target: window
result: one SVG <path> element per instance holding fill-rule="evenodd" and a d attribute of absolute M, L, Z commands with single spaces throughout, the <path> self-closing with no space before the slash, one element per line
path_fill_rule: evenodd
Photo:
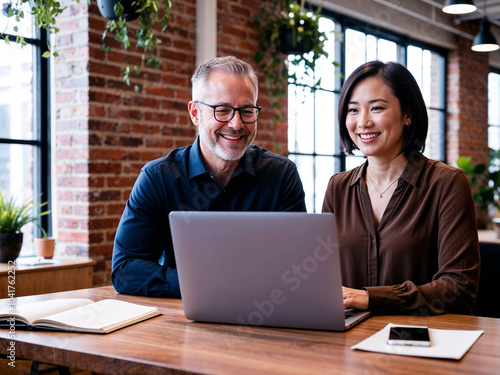
<path fill-rule="evenodd" d="M 288 138 L 289 158 L 295 162 L 301 176 L 306 196 L 306 204 L 309 212 L 321 212 L 323 198 L 329 178 L 335 173 L 351 169 L 363 163 L 365 158 L 359 151 L 355 151 L 353 156 L 340 153 L 337 118 L 338 98 L 342 81 L 335 73 L 332 65 L 325 59 L 315 68 L 316 80 L 321 79 L 321 88 L 314 90 L 289 84 L 288 93 Z M 329 41 L 329 60 L 341 62 L 341 75 L 346 78 L 360 65 L 370 60 L 397 61 L 406 66 L 414 76 L 421 89 L 428 109 L 429 119 L 429 130 L 424 153 L 430 158 L 445 161 L 445 58 L 443 52 L 388 33 L 368 33 L 364 31 L 374 29 L 351 20 L 334 16 L 321 18 L 320 27 L 325 31 L 337 30 L 344 36 L 342 44 L 337 39 Z M 304 82 L 306 86 L 312 84 Z"/>
<path fill-rule="evenodd" d="M 0 12 L 0 57 L 0 127 L 0 188 L 7 196 L 15 198 L 19 205 L 34 198 L 35 205 L 50 198 L 49 179 L 48 128 L 49 111 L 48 70 L 49 62 L 41 57 L 41 47 L 45 42 L 45 35 L 34 35 L 31 20 L 27 17 L 19 24 L 15 20 L 7 18 L 4 12 Z M 33 255 L 33 237 L 38 235 L 38 227 L 29 223 L 22 229 L 24 236 L 21 255 Z M 23 47 L 17 42 L 13 29 L 14 25 L 19 25 L 19 34 L 23 36 L 28 44 Z M 48 217 L 43 217 L 39 224 L 50 231 Z M 4 35 L 9 35 L 10 43 L 4 43 Z"/>
<path fill-rule="evenodd" d="M 494 71 L 489 73 L 488 80 L 488 144 L 489 148 L 496 150 L 500 150 L 500 73 Z"/>

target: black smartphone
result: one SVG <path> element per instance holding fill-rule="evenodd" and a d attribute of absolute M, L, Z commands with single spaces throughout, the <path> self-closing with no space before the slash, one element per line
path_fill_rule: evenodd
<path fill-rule="evenodd" d="M 428 329 L 425 327 L 403 327 L 395 326 L 390 328 L 389 337 L 386 344 L 393 345 L 416 346 L 431 346 L 430 339 Z"/>

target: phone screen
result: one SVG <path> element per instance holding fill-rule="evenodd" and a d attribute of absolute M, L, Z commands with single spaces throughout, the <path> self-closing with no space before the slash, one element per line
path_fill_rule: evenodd
<path fill-rule="evenodd" d="M 430 346 L 430 339 L 428 329 L 424 327 L 391 327 L 387 343 L 390 345 L 422 346 Z"/>

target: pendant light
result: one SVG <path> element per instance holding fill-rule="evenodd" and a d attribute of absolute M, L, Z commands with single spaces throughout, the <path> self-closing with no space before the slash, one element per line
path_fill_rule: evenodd
<path fill-rule="evenodd" d="M 443 12 L 450 14 L 463 14 L 475 12 L 477 8 L 474 4 L 472 0 L 446 0 L 444 5 L 442 9 Z"/>
<path fill-rule="evenodd" d="M 480 29 L 479 33 L 475 37 L 471 49 L 476 52 L 489 52 L 498 50 L 500 47 L 497 42 L 495 36 L 491 33 L 490 29 L 490 25 L 486 18 L 486 0 L 484 2 L 484 16 L 481 20 L 480 25 Z"/>
<path fill-rule="evenodd" d="M 500 47 L 497 42 L 496 39 L 490 30 L 490 25 L 486 18 L 482 18 L 480 25 L 480 29 L 479 33 L 475 37 L 471 49 L 476 52 L 489 52 L 498 50 Z"/>

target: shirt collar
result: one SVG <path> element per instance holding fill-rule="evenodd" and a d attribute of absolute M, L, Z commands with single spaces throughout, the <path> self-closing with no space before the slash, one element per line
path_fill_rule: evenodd
<path fill-rule="evenodd" d="M 191 147 L 189 151 L 189 180 L 200 175 L 210 173 L 206 167 L 201 155 L 201 151 L 199 145 L 199 137 L 197 137 Z"/>
<path fill-rule="evenodd" d="M 413 186 L 416 186 L 419 177 L 428 159 L 428 158 L 419 152 L 411 156 L 408 163 L 403 172 L 401 176 L 404 179 Z"/>
<path fill-rule="evenodd" d="M 412 155 L 409 160 L 406 166 L 401 175 L 401 176 L 405 181 L 413 186 L 416 186 L 418 178 L 420 175 L 428 158 L 420 153 L 415 154 L 417 155 Z M 350 182 L 350 186 L 352 186 L 359 182 L 359 180 L 364 179 L 364 178 L 368 164 L 366 160 L 352 177 Z"/>
<path fill-rule="evenodd" d="M 199 143 L 199 135 L 193 143 L 190 149 L 189 154 L 189 179 L 193 178 L 206 173 L 210 173 L 206 167 L 202 157 L 200 148 Z M 241 159 L 238 167 L 232 177 L 236 176 L 243 172 L 245 172 L 253 176 L 257 175 L 256 174 L 255 169 L 254 157 L 257 157 L 257 150 L 250 146 L 245 153 Z"/>

